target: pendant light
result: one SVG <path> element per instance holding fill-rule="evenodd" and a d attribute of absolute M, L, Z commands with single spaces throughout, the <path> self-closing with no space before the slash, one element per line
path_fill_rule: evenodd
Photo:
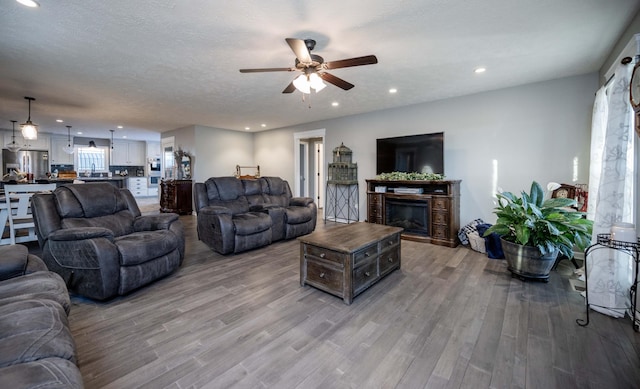
<path fill-rule="evenodd" d="M 12 141 L 11 143 L 6 145 L 6 148 L 10 151 L 15 153 L 21 149 L 21 146 L 17 143 L 15 141 L 15 126 L 16 120 L 11 120 L 13 129 L 12 136 Z"/>
<path fill-rule="evenodd" d="M 116 131 L 112 129 L 108 130 L 111 132 L 111 148 L 113 151 L 114 147 L 114 131 Z"/>
<path fill-rule="evenodd" d="M 63 146 L 63 151 L 67 154 L 73 154 L 74 152 L 74 147 L 71 145 L 70 140 L 70 130 L 72 126 L 67 125 L 66 127 L 68 131 L 68 145 L 64 147 Z"/>
<path fill-rule="evenodd" d="M 37 128 L 38 126 L 31 121 L 30 112 L 31 105 L 31 101 L 36 99 L 32 97 L 24 97 L 24 98 L 29 101 L 29 115 L 27 120 L 25 123 L 21 124 L 21 128 L 22 134 L 25 140 L 37 140 Z"/>
<path fill-rule="evenodd" d="M 91 148 L 95 148 L 97 147 L 95 142 L 96 141 L 92 140 L 90 141 L 89 142 L 89 146 L 87 147 Z"/>

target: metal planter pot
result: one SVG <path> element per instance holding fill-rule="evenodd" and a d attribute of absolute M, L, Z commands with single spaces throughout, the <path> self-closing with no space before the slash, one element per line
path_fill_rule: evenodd
<path fill-rule="evenodd" d="M 501 239 L 502 247 L 508 266 L 508 270 L 515 276 L 522 279 L 527 279 L 538 280 L 548 282 L 549 274 L 555 263 L 559 250 L 543 256 L 538 248 L 530 246 L 523 246 L 519 244 L 511 242 Z"/>

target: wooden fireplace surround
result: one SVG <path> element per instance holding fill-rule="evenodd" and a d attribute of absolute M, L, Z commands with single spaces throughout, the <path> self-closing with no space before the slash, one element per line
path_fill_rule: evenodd
<path fill-rule="evenodd" d="M 451 247 L 455 247 L 459 244 L 457 233 L 460 227 L 459 215 L 460 211 L 460 180 L 414 181 L 392 181 L 367 179 L 367 221 L 371 223 L 386 224 L 386 199 L 394 199 L 409 200 L 428 204 L 428 231 L 426 235 L 404 232 L 401 238 L 418 241 Z M 396 188 L 422 189 L 422 194 L 395 193 Z"/>

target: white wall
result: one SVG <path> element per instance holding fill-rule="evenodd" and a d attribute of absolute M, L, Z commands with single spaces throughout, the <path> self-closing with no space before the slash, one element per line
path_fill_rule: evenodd
<path fill-rule="evenodd" d="M 532 180 L 536 180 L 545 186 L 550 181 L 569 183 L 587 183 L 591 118 L 594 94 L 598 87 L 598 74 L 592 74 L 566 78 L 433 102 L 301 125 L 294 127 L 255 133 L 255 161 L 260 164 L 264 175 L 278 175 L 293 183 L 293 133 L 325 128 L 325 159 L 327 163 L 332 160 L 332 150 L 342 142 L 353 150 L 353 160 L 358 163 L 358 174 L 360 185 L 360 220 L 366 219 L 365 179 L 375 177 L 376 138 L 445 131 L 445 173 L 448 179 L 461 179 L 461 225 L 478 217 L 494 223 L 493 181 L 500 188 L 514 192 L 529 189 Z M 497 176 L 493 176 L 493 160 L 497 161 Z M 574 173 L 574 158 L 578 163 Z"/>
<path fill-rule="evenodd" d="M 214 128 L 202 126 L 195 126 L 194 165 L 194 182 L 203 182 L 210 177 L 223 176 L 230 176 L 236 173 L 236 165 L 247 166 L 255 166 L 253 134 L 249 133 Z"/>

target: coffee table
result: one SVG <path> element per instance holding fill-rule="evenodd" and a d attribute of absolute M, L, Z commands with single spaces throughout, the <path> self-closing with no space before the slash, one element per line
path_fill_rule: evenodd
<path fill-rule="evenodd" d="M 359 222 L 315 232 L 298 238 L 301 243 L 300 250 L 300 280 L 301 286 L 309 285 L 342 298 L 347 305 L 351 304 L 353 298 L 394 270 L 401 267 L 400 236 L 402 228 L 370 223 Z"/>

